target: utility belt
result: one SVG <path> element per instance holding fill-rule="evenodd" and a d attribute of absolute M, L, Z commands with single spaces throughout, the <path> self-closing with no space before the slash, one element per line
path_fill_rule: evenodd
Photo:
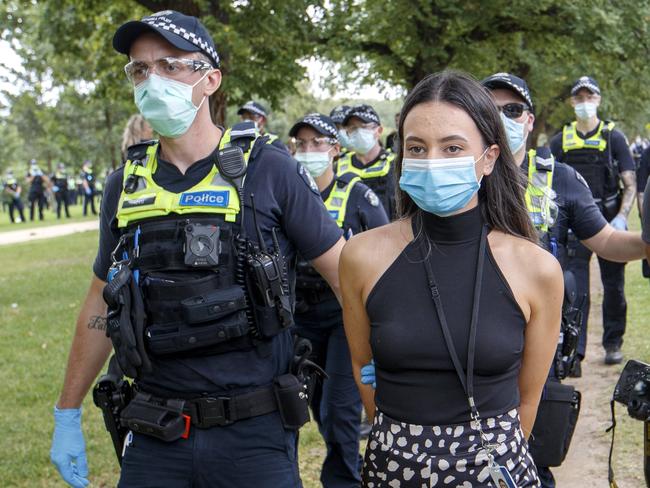
<path fill-rule="evenodd" d="M 114 356 L 110 361 L 108 374 L 101 378 L 93 390 L 94 403 L 102 409 L 106 428 L 111 435 L 117 456 L 120 463 L 125 436 L 128 430 L 169 442 L 188 437 L 192 428 L 205 429 L 228 426 L 238 421 L 278 411 L 285 429 L 297 430 L 309 420 L 309 402 L 317 381 L 328 377 L 320 367 L 308 359 L 312 351 L 310 341 L 299 337 L 295 344 L 291 372 L 275 378 L 272 384 L 252 391 L 233 395 L 204 396 L 186 399 L 180 398 L 165 398 L 140 389 L 124 381 Z"/>

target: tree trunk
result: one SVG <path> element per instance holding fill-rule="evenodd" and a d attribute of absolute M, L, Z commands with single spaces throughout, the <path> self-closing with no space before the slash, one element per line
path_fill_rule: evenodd
<path fill-rule="evenodd" d="M 209 100 L 210 104 L 210 111 L 213 122 L 217 125 L 225 127 L 226 121 L 227 94 L 223 90 L 219 90 L 211 96 Z"/>

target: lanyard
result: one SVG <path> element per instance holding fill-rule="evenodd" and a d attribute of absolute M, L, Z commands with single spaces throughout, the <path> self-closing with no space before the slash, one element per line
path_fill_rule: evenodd
<path fill-rule="evenodd" d="M 454 345 L 443 308 L 439 289 L 429 259 L 424 255 L 424 262 L 429 286 L 446 345 L 456 372 L 467 397 L 471 413 L 471 418 L 476 424 L 481 436 L 483 447 L 490 453 L 496 446 L 488 443 L 481 427 L 479 413 L 474 400 L 474 388 L 473 381 L 476 337 L 482 280 L 487 238 L 487 226 L 484 225 L 481 231 L 474 290 L 473 304 L 468 342 L 468 350 L 466 374 L 464 376 L 462 366 Z"/>

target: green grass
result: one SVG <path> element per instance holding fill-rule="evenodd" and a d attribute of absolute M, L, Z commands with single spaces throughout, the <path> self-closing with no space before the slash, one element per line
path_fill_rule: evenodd
<path fill-rule="evenodd" d="M 8 212 L 0 212 L 0 233 L 10 231 L 26 229 L 77 222 L 96 220 L 98 217 L 91 214 L 90 209 L 88 209 L 89 216 L 83 217 L 83 205 L 75 205 L 68 208 L 72 217 L 68 219 L 64 217 L 64 211 L 62 208 L 62 219 L 56 219 L 56 204 L 50 206 L 50 210 L 44 209 L 44 221 L 38 221 L 38 212 L 35 210 L 35 219 L 33 222 L 29 221 L 29 209 L 28 204 L 25 204 L 24 214 L 27 220 L 26 222 L 18 224 L 11 224 Z M 99 206 L 96 201 L 96 209 L 99 213 Z M 18 215 L 16 211 L 14 215 L 16 217 Z"/>
<path fill-rule="evenodd" d="M 91 266 L 96 250 L 98 232 L 87 232 L 70 236 L 4 247 L 0 252 L 0 373 L 3 389 L 0 413 L 2 429 L 0 447 L 0 486 L 36 487 L 64 486 L 49 461 L 49 451 L 52 429 L 52 408 L 60 389 L 77 313 L 91 277 Z M 639 262 L 628 265 L 627 288 L 629 315 L 624 351 L 627 357 L 650 361 L 650 339 L 645 326 L 650 309 L 648 280 L 641 278 Z M 116 486 L 118 468 L 108 434 L 104 430 L 101 415 L 88 395 L 84 404 L 84 429 L 93 486 Z M 641 423 L 630 419 L 623 408 L 619 408 L 619 429 L 617 435 L 616 471 L 620 478 L 638 480 L 637 484 L 625 483 L 620 486 L 641 486 L 642 437 Z M 318 480 L 324 449 L 313 421 L 300 431 L 300 466 L 305 488 L 320 487 Z M 602 409 L 608 410 L 607 398 L 603 398 Z"/>

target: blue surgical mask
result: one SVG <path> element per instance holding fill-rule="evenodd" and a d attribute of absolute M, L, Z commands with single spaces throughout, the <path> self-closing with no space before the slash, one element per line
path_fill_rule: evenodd
<path fill-rule="evenodd" d="M 331 160 L 329 155 L 329 151 L 323 152 L 312 151 L 308 152 L 299 152 L 295 153 L 294 158 L 302 164 L 314 178 L 321 176 L 331 164 Z"/>
<path fill-rule="evenodd" d="M 465 207 L 480 188 L 480 181 L 476 179 L 475 164 L 487 153 L 487 148 L 477 161 L 471 156 L 467 157 L 436 159 L 416 159 L 404 158 L 402 164 L 402 174 L 399 182 L 400 188 L 410 196 L 420 209 L 441 216 L 447 216 Z"/>
<path fill-rule="evenodd" d="M 584 102 L 575 105 L 574 109 L 577 119 L 587 120 L 593 117 L 597 114 L 597 104 L 590 102 Z"/>
<path fill-rule="evenodd" d="M 526 138 L 525 129 L 525 124 L 517 122 L 514 120 L 507 117 L 501 111 L 500 116 L 504 125 L 506 132 L 508 144 L 510 149 L 513 154 L 520 150 L 525 143 Z"/>
<path fill-rule="evenodd" d="M 338 132 L 338 140 L 342 147 L 343 147 L 349 150 L 351 149 L 349 136 L 348 135 L 345 129 L 339 129 Z"/>
<path fill-rule="evenodd" d="M 193 122 L 200 107 L 205 99 L 205 96 L 199 106 L 195 106 L 192 101 L 193 88 L 205 78 L 206 74 L 194 84 L 190 85 L 178 81 L 170 80 L 152 73 L 146 80 L 135 87 L 134 94 L 135 102 L 142 115 L 157 133 L 164 137 L 176 138 L 185 134 Z"/>
<path fill-rule="evenodd" d="M 375 135 L 375 130 L 363 128 L 359 128 L 352 133 L 349 137 L 350 148 L 356 152 L 363 155 L 368 153 L 376 145 L 377 141 Z"/>

